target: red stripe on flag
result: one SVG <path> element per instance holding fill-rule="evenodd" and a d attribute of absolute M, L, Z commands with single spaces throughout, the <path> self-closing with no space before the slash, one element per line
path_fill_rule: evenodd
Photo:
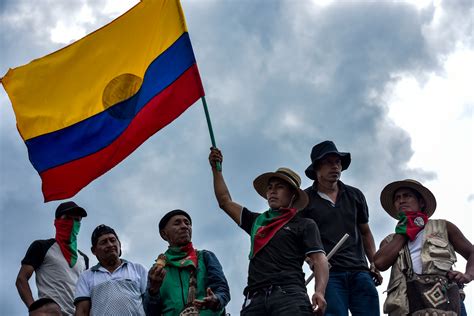
<path fill-rule="evenodd" d="M 69 198 L 73 196 L 89 183 L 112 168 L 124 159 L 152 135 L 174 120 L 204 94 L 197 66 L 195 64 L 180 76 L 177 80 L 156 96 L 137 114 L 128 127 L 115 141 L 108 146 L 90 155 L 45 171 L 40 174 L 42 181 L 42 186 L 45 202 Z"/>

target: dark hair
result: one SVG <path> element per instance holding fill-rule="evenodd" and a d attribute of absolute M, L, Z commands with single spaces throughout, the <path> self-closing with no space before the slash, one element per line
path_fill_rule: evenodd
<path fill-rule="evenodd" d="M 97 243 L 99 238 L 103 235 L 108 234 L 114 234 L 118 241 L 119 239 L 115 231 L 110 227 L 106 225 L 102 224 L 98 226 L 94 229 L 94 230 L 91 237 L 91 243 L 93 247 L 96 246 Z"/>
<path fill-rule="evenodd" d="M 36 310 L 47 304 L 53 303 L 54 304 L 58 305 L 57 302 L 50 298 L 41 298 L 35 301 L 29 306 L 28 311 L 31 312 Z"/>
<path fill-rule="evenodd" d="M 340 160 L 341 166 L 342 164 L 342 162 L 343 156 L 337 153 L 333 153 L 331 152 L 326 154 L 319 159 L 314 162 L 313 170 L 318 172 L 324 160 L 328 158 L 330 156 L 335 156 L 339 158 Z"/>

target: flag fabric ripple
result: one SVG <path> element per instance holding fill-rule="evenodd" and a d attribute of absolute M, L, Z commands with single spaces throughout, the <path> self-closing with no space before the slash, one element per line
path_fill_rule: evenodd
<path fill-rule="evenodd" d="M 152 135 L 171 122 L 201 97 L 204 93 L 181 6 L 178 0 L 143 0 L 130 10 L 107 25 L 66 47 L 44 57 L 34 60 L 28 64 L 9 70 L 2 79 L 2 83 L 12 103 L 19 131 L 27 147 L 30 161 L 42 179 L 42 189 L 45 201 L 65 199 L 73 196 L 89 183 L 112 168 L 123 160 Z"/>

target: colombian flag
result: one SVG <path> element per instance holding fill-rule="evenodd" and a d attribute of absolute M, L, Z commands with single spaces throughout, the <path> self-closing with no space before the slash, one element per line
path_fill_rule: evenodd
<path fill-rule="evenodd" d="M 201 97 L 204 93 L 181 6 L 178 0 L 143 0 L 125 14 L 98 30 L 62 49 L 18 68 L 10 69 L 2 79 L 2 83 L 10 98 L 16 117 L 18 130 L 26 144 L 30 161 L 41 177 L 45 202 L 71 197 L 92 181 L 112 168 L 130 154 L 147 139 L 176 118 Z"/>

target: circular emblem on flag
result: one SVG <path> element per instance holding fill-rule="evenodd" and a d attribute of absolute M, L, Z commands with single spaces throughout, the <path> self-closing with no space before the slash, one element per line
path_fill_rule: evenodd
<path fill-rule="evenodd" d="M 422 217 L 416 217 L 414 220 L 414 224 L 419 227 L 424 227 L 425 223 Z"/>
<path fill-rule="evenodd" d="M 133 74 L 125 73 L 114 78 L 108 83 L 103 92 L 102 101 L 104 107 L 110 115 L 116 118 L 123 119 L 133 118 L 135 116 L 136 104 L 136 100 L 132 99 L 132 98 L 139 90 L 142 84 L 143 79 Z M 122 102 L 126 100 L 129 102 Z"/>

